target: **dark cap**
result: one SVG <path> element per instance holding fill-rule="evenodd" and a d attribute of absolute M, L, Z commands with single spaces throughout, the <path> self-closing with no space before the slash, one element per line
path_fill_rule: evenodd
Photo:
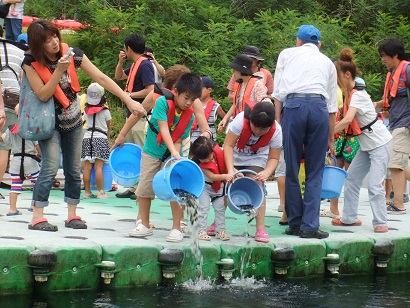
<path fill-rule="evenodd" d="M 201 77 L 202 87 L 211 88 L 213 89 L 214 88 L 214 84 L 212 80 L 209 76 L 203 76 Z"/>
<path fill-rule="evenodd" d="M 255 46 L 250 45 L 248 46 L 247 46 L 243 49 L 242 54 L 248 55 L 250 57 L 255 59 L 259 61 L 264 61 L 264 58 L 260 57 L 260 53 L 259 49 Z"/>
<path fill-rule="evenodd" d="M 232 68 L 246 75 L 251 75 L 253 74 L 252 67 L 253 60 L 247 55 L 243 54 L 240 54 L 235 57 L 235 59 L 228 65 Z"/>

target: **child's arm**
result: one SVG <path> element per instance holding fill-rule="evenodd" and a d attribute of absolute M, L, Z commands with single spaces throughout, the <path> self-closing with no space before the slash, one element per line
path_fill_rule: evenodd
<path fill-rule="evenodd" d="M 275 171 L 278 165 L 281 151 L 283 149 L 279 148 L 274 148 L 270 147 L 268 157 L 267 163 L 265 169 L 257 174 L 255 177 L 255 179 L 263 182 L 268 180 L 269 176 Z"/>
<path fill-rule="evenodd" d="M 158 124 L 160 131 L 160 135 L 161 133 L 164 142 L 170 152 L 171 156 L 177 159 L 181 159 L 180 153 L 173 142 L 172 138 L 169 131 L 168 124 L 166 121 L 158 120 Z M 181 144 L 182 146 L 182 141 Z"/>
<path fill-rule="evenodd" d="M 216 111 L 218 116 L 222 119 L 224 118 L 226 114 L 224 110 L 222 109 L 221 105 L 219 105 Z"/>
<path fill-rule="evenodd" d="M 202 172 L 203 170 L 204 175 L 208 177 L 208 178 L 214 182 L 225 181 L 231 181 L 233 178 L 234 177 L 230 174 L 216 174 L 211 171 L 208 169 L 203 169 L 201 168 Z"/>
<path fill-rule="evenodd" d="M 226 135 L 223 147 L 225 163 L 227 168 L 227 173 L 229 174 L 233 174 L 234 172 L 234 162 L 233 151 L 238 139 L 239 139 L 239 135 L 235 135 L 231 130 L 228 130 L 228 132 Z"/>
<path fill-rule="evenodd" d="M 223 132 L 226 128 L 226 126 L 228 122 L 232 115 L 233 115 L 235 106 L 233 105 L 232 105 L 228 112 L 227 112 L 218 125 L 218 127 L 217 131 L 219 134 Z"/>

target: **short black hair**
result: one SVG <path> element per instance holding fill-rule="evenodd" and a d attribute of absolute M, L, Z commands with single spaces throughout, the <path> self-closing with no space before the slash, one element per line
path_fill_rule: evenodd
<path fill-rule="evenodd" d="M 213 151 L 213 145 L 211 140 L 203 136 L 199 136 L 191 145 L 190 149 L 190 153 L 192 156 L 192 160 L 197 163 L 199 163 L 199 160 L 203 160 L 209 157 L 209 156 Z"/>
<path fill-rule="evenodd" d="M 406 60 L 406 55 L 405 51 L 404 46 L 400 40 L 396 38 L 389 38 L 391 39 L 386 39 L 381 42 L 378 48 L 378 51 L 381 57 L 384 54 L 390 57 L 395 57 L 393 56 L 397 55 L 399 60 Z"/>
<path fill-rule="evenodd" d="M 145 52 L 148 52 L 153 53 L 153 51 L 152 47 L 148 46 L 145 46 Z"/>
<path fill-rule="evenodd" d="M 191 73 L 185 73 L 180 76 L 177 81 L 174 87 L 178 92 L 178 94 L 184 93 L 184 92 L 188 93 L 192 95 L 196 98 L 200 97 L 202 93 L 202 83 L 200 78 L 198 75 Z"/>
<path fill-rule="evenodd" d="M 275 120 L 275 108 L 273 103 L 272 105 L 272 102 L 266 100 L 262 100 L 262 101 L 255 104 L 249 115 L 249 121 L 255 126 L 259 128 L 266 128 L 270 127 L 274 124 Z"/>
<path fill-rule="evenodd" d="M 145 40 L 141 35 L 137 34 L 129 34 L 125 39 L 124 44 L 126 47 L 130 47 L 135 53 L 142 54 L 145 52 Z"/>

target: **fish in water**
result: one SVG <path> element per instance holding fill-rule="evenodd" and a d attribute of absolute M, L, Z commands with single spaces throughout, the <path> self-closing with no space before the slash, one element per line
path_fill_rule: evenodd
<path fill-rule="evenodd" d="M 190 219 L 191 225 L 195 225 L 194 224 L 198 219 L 198 200 L 196 196 L 186 191 L 179 189 L 174 189 L 175 196 L 176 195 L 183 201 L 181 202 L 187 206 L 187 212 L 190 217 Z"/>

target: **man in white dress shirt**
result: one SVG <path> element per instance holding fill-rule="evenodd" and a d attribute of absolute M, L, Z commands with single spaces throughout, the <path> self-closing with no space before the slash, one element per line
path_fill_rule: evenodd
<path fill-rule="evenodd" d="M 274 79 L 274 93 L 275 103 L 279 108 L 283 107 L 282 127 L 283 131 L 283 146 L 286 165 L 285 196 L 285 209 L 288 216 L 289 227 L 284 233 L 299 236 L 303 238 L 326 238 L 330 234 L 319 230 L 319 217 L 322 180 L 325 156 L 328 149 L 331 155 L 334 155 L 334 135 L 335 115 L 337 111 L 336 95 L 337 83 L 337 75 L 335 67 L 331 60 L 319 51 L 321 34 L 319 30 L 311 25 L 302 25 L 297 32 L 296 47 L 286 49 L 281 52 L 278 58 Z M 304 155 L 306 175 L 305 190 L 304 197 L 302 197 L 298 176 L 302 154 Z"/>

